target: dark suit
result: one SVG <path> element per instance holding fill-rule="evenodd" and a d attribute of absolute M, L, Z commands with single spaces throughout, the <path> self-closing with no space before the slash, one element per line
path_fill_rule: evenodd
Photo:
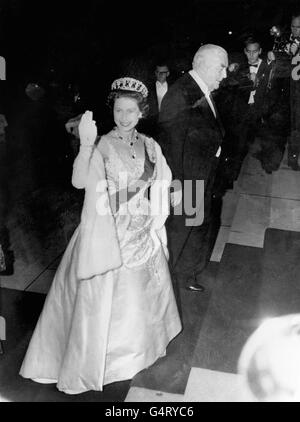
<path fill-rule="evenodd" d="M 148 97 L 149 111 L 149 115 L 153 115 L 157 117 L 157 122 L 158 120 L 158 115 L 159 111 L 157 94 L 156 87 L 156 81 L 152 81 L 148 86 Z M 168 87 L 169 89 L 169 85 L 168 83 Z"/>
<path fill-rule="evenodd" d="M 193 196 L 200 193 L 196 191 L 195 180 L 204 180 L 204 219 L 201 225 L 191 226 L 186 226 L 186 218 L 191 218 L 184 209 L 182 215 L 171 215 L 167 221 L 168 244 L 170 253 L 170 270 L 180 283 L 184 283 L 188 277 L 202 272 L 209 259 L 209 239 L 211 232 L 211 203 L 212 191 L 218 160 L 216 154 L 222 141 L 221 129 L 202 91 L 188 72 L 175 82 L 164 97 L 162 102 L 159 121 L 160 135 L 158 139 L 173 174 L 173 178 L 182 181 L 194 181 L 191 192 Z M 198 213 L 203 205 L 203 201 L 198 207 L 193 217 Z M 186 187 L 184 194 L 189 191 Z"/>
<path fill-rule="evenodd" d="M 139 129 L 148 135 L 149 135 L 155 139 L 157 139 L 159 132 L 158 128 L 159 112 L 158 100 L 156 86 L 156 81 L 154 80 L 147 84 L 148 92 L 148 97 L 147 99 L 149 107 L 149 111 L 147 116 L 145 120 L 140 122 Z M 169 81 L 167 81 L 168 85 L 168 90 L 171 85 Z"/>

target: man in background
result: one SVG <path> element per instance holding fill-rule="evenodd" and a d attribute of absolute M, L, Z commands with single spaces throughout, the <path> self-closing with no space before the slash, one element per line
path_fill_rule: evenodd
<path fill-rule="evenodd" d="M 166 94 L 170 86 L 169 79 L 170 73 L 169 66 L 165 62 L 161 62 L 156 65 L 154 73 L 155 79 L 150 82 L 147 86 L 149 92 L 148 97 L 149 111 L 148 116 L 144 123 L 142 130 L 147 134 L 151 136 L 156 140 L 158 133 L 158 126 L 159 114 L 162 100 Z"/>

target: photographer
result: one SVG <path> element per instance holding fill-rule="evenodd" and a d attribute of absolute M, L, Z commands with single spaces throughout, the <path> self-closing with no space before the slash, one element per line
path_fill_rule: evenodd
<path fill-rule="evenodd" d="M 243 51 L 245 60 L 237 63 L 232 63 L 229 67 L 229 72 L 226 85 L 224 84 L 223 96 L 219 98 L 221 114 L 226 127 L 227 136 L 222 147 L 224 152 L 225 161 L 223 173 L 226 172 L 228 180 L 232 181 L 238 178 L 243 161 L 248 152 L 249 147 L 257 136 L 262 124 L 262 119 L 268 107 L 269 89 L 268 84 L 273 61 L 275 57 L 269 57 L 261 58 L 262 52 L 261 41 L 252 37 L 248 37 L 244 42 L 244 47 Z M 226 106 L 225 105 L 223 98 L 231 97 L 231 104 Z M 223 119 L 225 107 L 226 116 Z"/>

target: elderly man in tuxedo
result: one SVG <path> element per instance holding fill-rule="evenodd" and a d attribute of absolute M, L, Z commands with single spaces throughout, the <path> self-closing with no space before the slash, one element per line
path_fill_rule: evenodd
<path fill-rule="evenodd" d="M 220 83 L 226 76 L 228 61 L 227 53 L 222 47 L 211 44 L 200 46 L 194 57 L 191 70 L 178 79 L 169 89 L 162 101 L 159 120 L 160 130 L 159 140 L 173 174 L 173 178 L 180 182 L 183 189 L 182 201 L 174 209 L 167 222 L 168 244 L 170 255 L 170 267 L 178 299 L 178 286 L 187 288 L 188 290 L 200 292 L 204 290 L 202 283 L 204 277 L 203 272 L 209 260 L 210 245 L 209 241 L 212 227 L 212 218 L 211 208 L 212 190 L 221 149 L 223 134 L 223 128 L 211 93 L 218 88 Z M 197 206 L 191 206 L 195 200 Z"/>

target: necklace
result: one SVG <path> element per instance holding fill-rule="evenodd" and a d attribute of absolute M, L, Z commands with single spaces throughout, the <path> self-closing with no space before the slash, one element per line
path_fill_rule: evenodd
<path fill-rule="evenodd" d="M 134 130 L 130 140 L 127 139 L 121 135 L 120 134 L 116 127 L 115 130 L 119 139 L 123 141 L 130 149 L 131 156 L 134 160 L 136 157 L 136 152 L 134 148 L 134 144 L 138 141 L 138 134 L 136 130 Z"/>

